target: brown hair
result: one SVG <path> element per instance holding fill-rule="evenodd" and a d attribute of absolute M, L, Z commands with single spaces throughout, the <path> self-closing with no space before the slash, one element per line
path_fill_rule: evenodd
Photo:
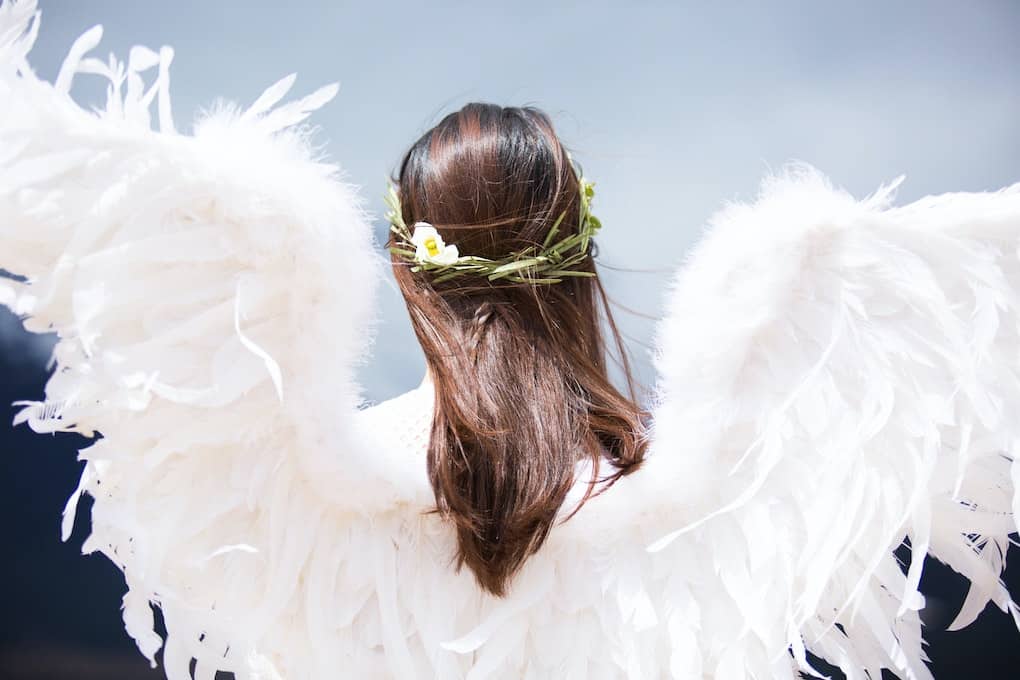
<path fill-rule="evenodd" d="M 436 284 L 429 272 L 412 272 L 408 262 L 393 255 L 393 269 L 431 373 L 436 397 L 427 464 L 438 512 L 455 523 L 458 541 L 456 567 L 467 564 L 483 589 L 502 597 L 513 575 L 544 542 L 574 480 L 575 464 L 584 457 L 593 460 L 594 472 L 585 495 L 568 519 L 591 497 L 603 455 L 614 468 L 603 490 L 641 464 L 645 453 L 644 414 L 637 405 L 626 352 L 598 277 L 570 277 L 557 284 L 520 284 L 469 275 Z M 559 233 L 577 232 L 581 206 L 579 179 L 547 116 L 537 109 L 472 103 L 449 115 L 412 145 L 401 163 L 397 183 L 404 223 L 429 222 L 464 254 L 498 259 L 530 245 L 541 245 L 556 218 L 565 211 Z M 621 395 L 608 378 L 601 312 L 611 333 L 628 384 L 629 396 Z M 597 272 L 590 256 L 577 269 Z"/>

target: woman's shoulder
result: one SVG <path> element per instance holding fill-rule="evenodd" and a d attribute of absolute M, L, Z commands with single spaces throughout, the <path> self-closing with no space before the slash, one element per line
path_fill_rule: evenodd
<path fill-rule="evenodd" d="M 376 435 L 392 445 L 424 456 L 427 450 L 432 420 L 434 397 L 433 389 L 427 381 L 423 381 L 419 386 L 396 396 L 364 408 L 357 414 L 361 424 Z"/>

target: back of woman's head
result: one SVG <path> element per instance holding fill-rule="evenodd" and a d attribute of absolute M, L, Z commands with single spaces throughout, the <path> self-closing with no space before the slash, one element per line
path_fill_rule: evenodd
<path fill-rule="evenodd" d="M 436 406 L 428 451 L 428 470 L 439 512 L 455 523 L 458 538 L 457 567 L 467 564 L 484 590 L 503 596 L 512 577 L 545 540 L 574 479 L 575 464 L 587 457 L 598 475 L 600 462 L 610 461 L 609 483 L 637 468 L 644 456 L 642 413 L 636 404 L 625 353 L 591 257 L 585 257 L 572 268 L 590 275 L 564 276 L 559 283 L 532 283 L 467 274 L 446 281 L 394 254 L 394 272 L 435 385 Z M 470 104 L 447 117 L 415 143 L 402 161 L 397 182 L 403 221 L 409 225 L 422 221 L 434 226 L 444 241 L 458 245 L 460 254 L 499 260 L 529 247 L 540 248 L 559 217 L 558 235 L 579 231 L 582 214 L 580 181 L 547 116 L 533 108 L 505 108 L 488 104 Z M 608 328 L 628 379 L 629 397 L 617 390 L 608 378 L 603 328 Z"/>

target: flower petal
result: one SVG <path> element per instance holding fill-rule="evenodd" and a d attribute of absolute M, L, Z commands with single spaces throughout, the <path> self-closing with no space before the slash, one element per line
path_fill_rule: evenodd
<path fill-rule="evenodd" d="M 433 226 L 426 222 L 416 222 L 413 226 L 413 230 L 411 242 L 420 249 L 423 245 L 426 239 L 431 238 L 435 239 L 440 248 L 444 245 L 441 237 Z"/>
<path fill-rule="evenodd" d="M 456 245 L 448 245 L 436 256 L 430 259 L 435 263 L 445 265 L 449 265 L 455 263 L 459 257 L 459 251 Z"/>

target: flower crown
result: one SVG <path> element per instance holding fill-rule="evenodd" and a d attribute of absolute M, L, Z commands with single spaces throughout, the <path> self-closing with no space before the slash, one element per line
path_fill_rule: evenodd
<path fill-rule="evenodd" d="M 594 184 L 582 177 L 580 181 L 581 195 L 579 232 L 554 241 L 567 211 L 562 212 L 550 229 L 541 247 L 529 246 L 497 260 L 474 256 L 461 256 L 456 245 L 445 243 L 434 226 L 426 222 L 416 222 L 410 230 L 403 220 L 399 196 L 394 186 L 390 182 L 385 200 L 389 208 L 386 214 L 397 245 L 388 248 L 391 252 L 413 264 L 411 272 L 427 271 L 435 274 L 434 283 L 444 282 L 466 274 L 486 277 L 488 281 L 505 280 L 518 283 L 537 284 L 559 283 L 566 277 L 593 277 L 595 273 L 572 269 L 587 258 L 591 240 L 601 227 L 601 222 L 591 212 L 591 204 L 594 194 Z"/>

